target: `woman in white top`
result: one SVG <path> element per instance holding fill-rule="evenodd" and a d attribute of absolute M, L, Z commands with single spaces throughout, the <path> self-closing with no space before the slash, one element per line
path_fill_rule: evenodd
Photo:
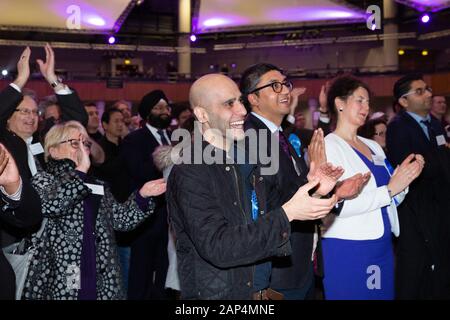
<path fill-rule="evenodd" d="M 345 172 L 341 179 L 345 179 L 359 173 L 371 172 L 371 178 L 356 198 L 340 203 L 340 211 L 338 215 L 330 215 L 325 218 L 323 228 L 324 286 L 326 299 L 394 299 L 394 265 L 391 232 L 398 236 L 400 232 L 396 207 L 403 199 L 411 182 L 421 173 L 424 163 L 423 156 L 411 154 L 394 172 L 388 162 L 382 148 L 374 141 L 357 136 L 357 129 L 364 124 L 369 112 L 369 89 L 365 84 L 351 77 L 340 77 L 332 84 L 328 92 L 327 99 L 329 110 L 337 115 L 337 123 L 336 130 L 325 138 L 327 160 L 334 165 L 343 167 Z"/>

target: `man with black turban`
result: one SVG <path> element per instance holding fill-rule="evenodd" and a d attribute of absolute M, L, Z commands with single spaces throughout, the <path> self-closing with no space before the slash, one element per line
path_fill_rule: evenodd
<path fill-rule="evenodd" d="M 168 267 L 167 245 L 168 239 L 167 210 L 164 195 L 158 197 L 156 203 L 155 214 L 146 221 L 131 234 L 122 235 L 118 238 L 123 241 L 119 245 L 129 245 L 131 249 L 129 261 L 128 284 L 128 299 L 136 300 L 149 299 L 154 300 L 167 298 L 164 286 Z M 171 111 L 167 97 L 161 90 L 154 90 L 144 96 L 139 105 L 138 111 L 141 117 L 145 122 L 145 126 L 127 135 L 123 141 L 122 150 L 122 155 L 129 178 L 129 190 L 134 190 L 144 184 L 149 179 L 157 179 L 162 177 L 162 173 L 154 166 L 152 153 L 158 146 L 170 144 L 170 138 L 167 131 L 171 118 Z M 124 252 L 126 261 L 126 248 L 121 248 L 121 256 Z"/>

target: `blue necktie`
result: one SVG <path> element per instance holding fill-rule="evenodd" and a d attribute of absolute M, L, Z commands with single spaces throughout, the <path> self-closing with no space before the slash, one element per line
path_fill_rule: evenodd
<path fill-rule="evenodd" d="M 434 147 L 438 147 L 437 146 L 436 136 L 434 130 L 431 125 L 431 122 L 428 120 L 421 120 L 421 124 L 422 122 L 427 128 L 428 136 L 431 143 Z"/>

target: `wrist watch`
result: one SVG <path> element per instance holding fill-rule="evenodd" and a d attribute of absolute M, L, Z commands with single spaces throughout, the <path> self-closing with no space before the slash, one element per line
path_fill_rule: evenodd
<path fill-rule="evenodd" d="M 59 78 L 57 78 L 54 82 L 50 83 L 51 87 L 54 88 L 58 86 L 58 85 L 62 83 L 62 80 Z"/>

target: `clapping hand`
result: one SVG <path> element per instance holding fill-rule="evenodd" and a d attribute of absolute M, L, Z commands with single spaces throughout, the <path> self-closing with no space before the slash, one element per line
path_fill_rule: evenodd
<path fill-rule="evenodd" d="M 15 78 L 14 84 L 15 84 L 21 89 L 24 87 L 30 75 L 30 70 L 29 61 L 31 53 L 31 49 L 27 46 L 22 53 L 17 63 L 17 70 L 18 74 L 16 80 Z"/>
<path fill-rule="evenodd" d="M 319 129 L 315 130 L 312 138 L 310 143 L 308 147 L 308 154 L 310 162 L 313 162 L 319 167 L 327 161 L 325 150 L 325 146 L 323 130 L 319 128 Z"/>
<path fill-rule="evenodd" d="M 91 165 L 89 154 L 85 145 L 89 139 L 80 134 L 80 143 L 79 148 L 77 153 L 76 166 L 76 170 L 86 173 L 87 173 Z"/>
<path fill-rule="evenodd" d="M 0 185 L 4 187 L 5 191 L 9 194 L 14 194 L 20 186 L 20 177 L 17 166 L 14 159 L 6 148 L 0 143 Z"/>
<path fill-rule="evenodd" d="M 306 92 L 306 88 L 305 87 L 301 87 L 299 88 L 295 88 L 291 91 L 290 96 L 291 94 L 290 107 L 290 114 L 294 116 L 295 110 L 298 104 L 299 96 L 304 94 Z"/>
<path fill-rule="evenodd" d="M 36 60 L 39 66 L 42 76 L 46 79 L 49 84 L 53 83 L 57 81 L 57 77 L 55 73 L 55 57 L 54 52 L 50 45 L 47 42 L 44 48 L 46 53 L 46 57 L 45 62 L 43 60 L 39 59 Z"/>
<path fill-rule="evenodd" d="M 298 189 L 298 190 L 289 201 L 285 203 L 282 207 L 288 217 L 289 221 L 295 220 L 299 220 L 303 221 L 308 220 L 314 220 L 324 218 L 336 204 L 337 198 L 334 194 L 330 199 L 317 199 L 309 195 L 310 190 L 317 187 L 319 180 L 312 180 Z"/>
<path fill-rule="evenodd" d="M 402 191 L 408 186 L 419 176 L 422 171 L 425 164 L 424 158 L 418 154 L 410 154 L 395 170 L 390 180 L 387 188 L 391 191 L 391 195 L 394 196 Z"/>
<path fill-rule="evenodd" d="M 166 191 L 166 183 L 163 178 L 155 180 L 149 181 L 143 185 L 139 192 L 142 197 L 147 198 L 153 196 L 158 196 L 162 194 Z"/>
<path fill-rule="evenodd" d="M 335 193 L 339 201 L 340 200 L 349 200 L 354 198 L 359 195 L 362 190 L 370 179 L 372 173 L 368 172 L 364 174 L 359 173 L 336 184 L 336 189 Z"/>
<path fill-rule="evenodd" d="M 333 189 L 341 176 L 342 176 L 345 170 L 341 167 L 336 167 L 329 163 L 324 163 L 320 166 L 316 166 L 315 162 L 311 162 L 310 169 L 307 177 L 309 181 L 318 180 L 319 182 L 317 189 L 315 190 L 315 194 L 321 196 L 325 196 L 329 194 Z"/>

